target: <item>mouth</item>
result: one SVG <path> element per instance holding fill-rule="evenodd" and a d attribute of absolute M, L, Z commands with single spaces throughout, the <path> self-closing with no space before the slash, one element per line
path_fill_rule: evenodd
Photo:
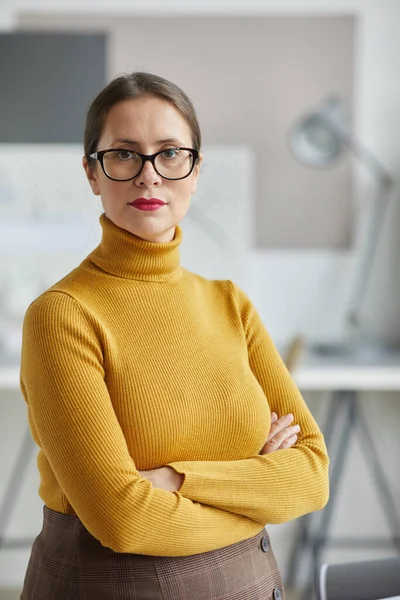
<path fill-rule="evenodd" d="M 129 203 L 133 207 L 140 210 L 148 211 L 152 211 L 157 210 L 166 205 L 167 203 L 157 198 L 139 198 Z"/>

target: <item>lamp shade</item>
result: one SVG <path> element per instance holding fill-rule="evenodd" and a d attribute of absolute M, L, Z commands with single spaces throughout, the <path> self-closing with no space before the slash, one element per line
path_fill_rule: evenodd
<path fill-rule="evenodd" d="M 345 145 L 342 131 L 345 123 L 343 103 L 339 97 L 331 95 L 321 107 L 301 118 L 295 123 L 291 129 L 289 136 L 290 148 L 297 160 L 310 166 L 317 167 L 323 167 L 332 164 L 340 155 L 344 149 Z"/>

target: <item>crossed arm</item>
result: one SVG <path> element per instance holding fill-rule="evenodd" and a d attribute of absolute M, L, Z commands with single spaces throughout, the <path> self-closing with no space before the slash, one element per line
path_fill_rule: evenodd
<path fill-rule="evenodd" d="M 289 449 L 296 443 L 300 429 L 300 425 L 291 425 L 293 418 L 293 414 L 285 415 L 279 418 L 274 411 L 271 416 L 271 428 L 264 445 L 259 454 L 265 455 L 281 449 Z M 172 492 L 179 491 L 185 478 L 184 474 L 179 473 L 169 466 L 165 466 L 156 469 L 139 471 L 142 476 L 152 482 L 153 486 L 157 488 Z"/>

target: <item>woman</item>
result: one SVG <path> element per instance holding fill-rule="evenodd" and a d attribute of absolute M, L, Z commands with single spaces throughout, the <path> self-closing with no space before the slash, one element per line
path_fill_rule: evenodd
<path fill-rule="evenodd" d="M 44 526 L 33 546 L 21 598 L 25 600 L 84 600 L 134 599 L 195 600 L 284 598 L 282 582 L 264 525 L 284 522 L 324 506 L 328 496 L 328 459 L 323 437 L 281 360 L 253 305 L 243 292 L 229 281 L 208 281 L 180 267 L 178 249 L 183 235 L 178 225 L 187 212 L 191 195 L 195 192 L 202 158 L 200 131 L 193 106 L 185 94 L 172 83 L 146 72 L 117 77 L 94 99 L 87 116 L 83 165 L 93 193 L 100 196 L 105 211 L 101 216 L 102 242 L 79 266 L 32 303 L 24 320 L 21 383 L 33 436 L 39 447 L 40 495 L 44 503 Z"/>

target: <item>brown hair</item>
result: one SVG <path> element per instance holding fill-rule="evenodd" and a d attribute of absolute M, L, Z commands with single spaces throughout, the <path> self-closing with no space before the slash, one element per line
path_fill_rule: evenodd
<path fill-rule="evenodd" d="M 188 96 L 175 84 L 159 76 L 145 72 L 134 72 L 130 74 L 124 74 L 116 77 L 99 93 L 90 106 L 87 115 L 84 136 L 84 153 L 90 164 L 92 160 L 88 156 L 97 150 L 97 145 L 101 135 L 107 113 L 114 105 L 123 100 L 148 95 L 161 97 L 173 104 L 186 120 L 191 130 L 193 147 L 199 151 L 201 147 L 201 132 L 194 107 Z"/>

